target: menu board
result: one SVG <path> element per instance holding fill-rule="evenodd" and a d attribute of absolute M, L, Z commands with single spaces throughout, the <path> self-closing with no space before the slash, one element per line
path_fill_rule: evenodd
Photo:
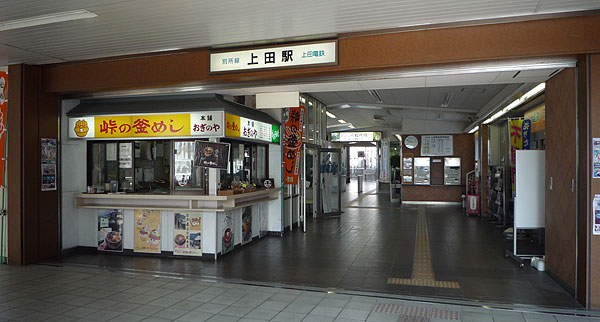
<path fill-rule="evenodd" d="M 414 157 L 414 185 L 430 185 L 430 157 Z"/>
<path fill-rule="evenodd" d="M 461 185 L 461 161 L 460 157 L 444 157 L 444 185 Z"/>
<path fill-rule="evenodd" d="M 161 253 L 161 231 L 160 227 L 161 217 L 161 212 L 157 210 L 151 210 L 135 209 L 134 212 L 135 231 L 134 242 L 134 252 L 153 253 Z"/>
<path fill-rule="evenodd" d="M 98 227 L 97 236 L 98 244 L 97 249 L 102 251 L 123 252 L 123 215 L 121 211 L 114 209 L 100 209 L 98 213 Z"/>
<path fill-rule="evenodd" d="M 174 255 L 195 256 L 202 256 L 202 218 L 201 214 L 192 214 L 174 213 L 174 244 L 173 253 Z"/>
<path fill-rule="evenodd" d="M 428 136 L 424 135 L 421 138 L 421 156 L 451 156 L 453 153 L 453 135 L 432 135 Z"/>

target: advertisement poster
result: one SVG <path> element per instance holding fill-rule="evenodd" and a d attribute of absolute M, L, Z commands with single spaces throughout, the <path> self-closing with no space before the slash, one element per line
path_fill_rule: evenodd
<path fill-rule="evenodd" d="M 530 144 L 531 124 L 531 120 L 525 119 L 524 121 L 523 119 L 522 130 L 522 149 L 525 150 L 529 150 L 530 148 Z"/>
<path fill-rule="evenodd" d="M 5 166 L 5 161 L 4 161 L 6 157 L 5 153 L 6 135 L 6 118 L 7 108 L 6 91 L 8 83 L 8 76 L 6 72 L 0 70 L 0 161 L 0 184 L 4 184 Z"/>
<path fill-rule="evenodd" d="M 381 164 L 380 178 L 378 179 L 382 182 L 390 182 L 390 140 L 389 138 L 385 138 L 381 140 L 381 154 L 382 156 L 380 160 Z"/>
<path fill-rule="evenodd" d="M 123 223 L 124 221 L 122 212 L 120 210 L 112 209 L 100 209 L 98 213 L 98 229 L 97 236 L 98 244 L 97 249 L 102 251 L 123 252 Z"/>
<path fill-rule="evenodd" d="M 423 135 L 421 138 L 421 156 L 453 156 L 453 135 Z"/>
<path fill-rule="evenodd" d="M 42 176 L 41 191 L 51 191 L 56 190 L 56 167 L 57 145 L 57 140 L 50 138 L 41 138 L 41 170 Z"/>
<path fill-rule="evenodd" d="M 592 149 L 593 161 L 592 166 L 593 166 L 592 170 L 593 178 L 600 178 L 600 138 L 593 138 L 592 145 Z"/>
<path fill-rule="evenodd" d="M 593 216 L 592 220 L 593 228 L 593 235 L 600 235 L 600 195 L 595 195 L 593 201 Z"/>
<path fill-rule="evenodd" d="M 227 169 L 229 162 L 230 144 L 226 143 L 219 143 L 203 141 L 195 141 L 194 166 L 206 167 L 211 168 Z"/>
<path fill-rule="evenodd" d="M 124 169 L 128 169 L 133 167 L 132 143 L 119 143 L 119 168 Z"/>
<path fill-rule="evenodd" d="M 229 252 L 234 248 L 234 219 L 234 211 L 230 210 L 225 212 L 224 213 L 222 225 L 222 254 Z"/>
<path fill-rule="evenodd" d="M 300 160 L 302 145 L 303 126 L 304 116 L 304 106 L 287 108 L 286 109 L 285 116 L 284 146 L 284 179 L 283 184 L 298 184 L 298 180 L 300 164 Z"/>
<path fill-rule="evenodd" d="M 202 226 L 201 224 L 202 218 L 200 214 L 189 214 L 175 213 L 174 220 L 174 244 L 173 253 L 174 255 L 197 256 L 202 256 Z"/>
<path fill-rule="evenodd" d="M 539 132 L 545 130 L 545 104 L 536 107 L 524 113 L 524 118 L 531 121 L 531 133 Z"/>
<path fill-rule="evenodd" d="M 161 231 L 160 227 L 161 219 L 161 212 L 157 210 L 152 210 L 134 209 L 134 216 L 135 227 L 134 232 L 134 252 L 153 253 L 161 253 Z"/>
<path fill-rule="evenodd" d="M 515 193 L 515 185 L 516 163 L 516 151 L 522 149 L 522 142 L 523 144 L 522 136 L 522 132 L 523 120 L 509 120 L 509 138 L 511 150 L 510 156 L 511 168 L 511 176 L 512 192 Z"/>
<path fill-rule="evenodd" d="M 241 228 L 242 234 L 242 245 L 243 245 L 251 241 L 252 241 L 252 208 L 253 207 L 250 206 L 242 208 L 242 223 L 241 221 L 242 230 Z"/>

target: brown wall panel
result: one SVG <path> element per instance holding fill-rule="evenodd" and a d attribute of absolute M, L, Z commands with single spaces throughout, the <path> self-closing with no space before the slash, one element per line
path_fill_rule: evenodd
<path fill-rule="evenodd" d="M 600 22 L 600 15 L 586 16 L 473 26 L 369 35 L 351 35 L 339 37 L 339 66 L 320 67 L 212 75 L 208 73 L 208 51 L 203 49 L 187 52 L 167 53 L 155 56 L 127 57 L 121 59 L 51 65 L 44 68 L 43 82 L 45 91 L 63 93 L 88 92 L 192 84 L 229 83 L 316 77 L 390 70 L 410 66 L 529 57 L 565 55 L 600 52 Z"/>
<path fill-rule="evenodd" d="M 589 63 L 589 103 L 590 107 L 589 122 L 591 138 L 596 138 L 600 137 L 600 55 L 591 55 Z M 591 226 L 588 230 L 588 235 L 590 239 L 588 252 L 589 256 L 589 288 L 590 286 L 589 299 L 590 307 L 594 309 L 600 309 L 600 236 L 591 236 Z M 600 179 L 592 179 L 590 186 L 590 195 L 587 204 L 591 204 L 594 194 L 600 194 Z M 591 221 L 592 211 L 587 211 L 587 222 Z M 589 143 L 586 147 L 580 147 L 590 149 Z"/>
<path fill-rule="evenodd" d="M 578 85 L 577 89 L 578 111 L 578 116 L 577 120 L 579 129 L 578 156 L 579 160 L 578 167 L 577 202 L 578 207 L 577 220 L 577 255 L 576 296 L 577 300 L 587 307 L 589 293 L 588 264 L 589 231 L 590 227 L 588 219 L 589 217 L 591 203 L 588 199 L 590 194 L 590 180 L 591 175 L 589 162 L 590 158 L 590 150 L 585 147 L 590 146 L 589 125 L 589 103 L 588 98 L 589 88 L 588 65 L 588 57 L 581 57 L 578 62 Z"/>
<path fill-rule="evenodd" d="M 402 201 L 435 201 L 458 202 L 462 200 L 461 196 L 465 191 L 464 185 L 465 176 L 467 172 L 474 170 L 474 139 L 472 134 L 453 134 L 453 146 L 454 152 L 453 156 L 461 157 L 461 186 L 429 186 L 403 185 L 402 192 Z M 416 149 L 409 150 L 403 144 L 403 155 L 412 153 L 415 158 L 421 156 L 421 135 L 414 135 L 418 140 L 419 144 Z M 410 135 L 411 134 L 404 134 L 403 137 Z"/>
<path fill-rule="evenodd" d="M 10 97 L 7 114 L 7 143 L 8 147 L 7 154 L 7 206 L 8 258 L 8 262 L 12 265 L 20 265 L 22 262 L 22 223 L 21 219 L 22 209 L 22 184 L 21 180 L 22 140 L 21 130 L 22 114 L 21 105 L 23 97 L 22 92 L 22 75 L 23 65 L 11 65 L 9 68 L 9 83 L 10 83 L 8 96 Z"/>
<path fill-rule="evenodd" d="M 575 69 L 566 69 L 546 82 L 546 178 L 553 178 L 553 187 L 552 191 L 546 184 L 546 261 L 547 269 L 573 290 L 575 289 L 576 264 L 576 193 L 571 191 L 571 180 L 575 180 L 577 163 L 576 158 L 576 74 Z"/>

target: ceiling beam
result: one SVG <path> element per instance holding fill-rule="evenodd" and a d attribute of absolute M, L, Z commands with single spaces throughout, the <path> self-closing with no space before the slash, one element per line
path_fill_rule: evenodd
<path fill-rule="evenodd" d="M 358 109 L 381 110 L 387 109 L 398 110 L 402 110 L 406 109 L 411 110 L 416 110 L 430 112 L 462 113 L 471 114 L 475 114 L 479 113 L 479 110 L 469 109 L 444 108 L 438 107 L 419 106 L 403 105 L 382 104 L 376 103 L 366 103 L 348 102 L 346 103 L 336 103 L 327 105 L 327 110 L 346 109 Z"/>

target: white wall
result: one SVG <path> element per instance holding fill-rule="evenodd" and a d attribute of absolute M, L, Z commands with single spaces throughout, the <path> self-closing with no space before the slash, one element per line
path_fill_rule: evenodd
<path fill-rule="evenodd" d="M 269 177 L 274 179 L 275 187 L 280 188 L 282 183 L 281 146 L 281 145 L 271 144 L 269 146 Z M 282 197 L 279 193 L 279 198 L 276 200 L 269 201 L 268 206 L 268 229 L 272 232 L 282 232 L 282 226 L 281 210 Z"/>

